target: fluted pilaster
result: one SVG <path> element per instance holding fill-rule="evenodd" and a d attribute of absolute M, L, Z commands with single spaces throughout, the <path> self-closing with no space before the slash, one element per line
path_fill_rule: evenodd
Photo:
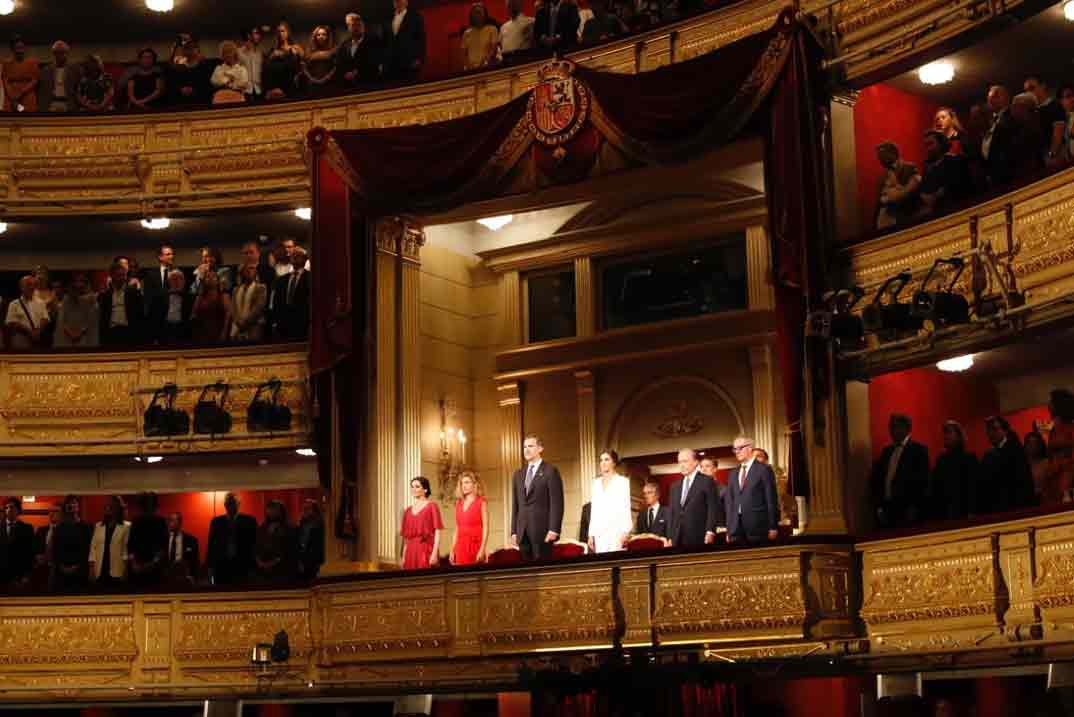
<path fill-rule="evenodd" d="M 775 308 L 774 288 L 772 282 L 771 253 L 766 230 L 762 224 L 746 228 L 747 269 L 748 285 L 748 309 L 753 310 L 771 310 Z"/>
<path fill-rule="evenodd" d="M 775 428 L 773 365 L 770 345 L 763 344 L 749 347 L 749 354 L 752 378 L 754 421 L 753 429 L 755 445 L 766 450 L 774 461 L 779 453 Z"/>
<path fill-rule="evenodd" d="M 521 345 L 523 340 L 522 301 L 519 271 L 506 271 L 502 276 L 501 285 L 502 291 L 503 313 L 502 335 L 501 340 L 504 348 L 514 348 Z"/>
<path fill-rule="evenodd" d="M 591 336 L 595 334 L 596 320 L 596 302 L 594 292 L 594 281 L 592 267 L 592 260 L 588 255 L 574 259 L 576 330 L 577 337 Z"/>
<path fill-rule="evenodd" d="M 596 434 L 595 377 L 592 371 L 582 370 L 574 373 L 576 383 L 579 423 L 579 466 L 579 486 L 580 500 L 582 504 L 590 501 L 593 478 L 597 473 L 598 450 Z"/>
<path fill-rule="evenodd" d="M 401 266 L 400 297 L 399 365 L 400 373 L 400 410 L 399 455 L 402 478 L 407 479 L 422 474 L 420 434 L 421 391 L 420 318 L 420 250 L 425 241 L 423 228 L 412 222 L 407 222 L 406 228 L 401 237 L 399 254 Z M 405 505 L 409 498 L 408 483 L 400 479 L 402 494 L 401 499 Z"/>
<path fill-rule="evenodd" d="M 511 534 L 511 512 L 512 508 L 511 491 L 511 476 L 522 460 L 523 426 L 522 401 L 523 387 L 520 382 L 510 382 L 497 385 L 497 394 L 500 417 L 500 451 L 501 477 L 504 499 L 504 523 L 505 529 L 504 542 L 508 544 Z"/>

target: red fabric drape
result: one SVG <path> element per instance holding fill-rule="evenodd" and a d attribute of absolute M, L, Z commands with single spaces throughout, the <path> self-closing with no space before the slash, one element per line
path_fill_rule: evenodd
<path fill-rule="evenodd" d="M 313 240 L 317 253 L 313 266 L 312 303 L 318 309 L 314 312 L 310 352 L 311 372 L 316 373 L 329 369 L 339 360 L 351 352 L 353 341 L 350 328 L 351 296 L 352 287 L 349 197 L 348 187 L 323 154 L 319 153 L 314 156 L 312 185 L 313 205 Z"/>

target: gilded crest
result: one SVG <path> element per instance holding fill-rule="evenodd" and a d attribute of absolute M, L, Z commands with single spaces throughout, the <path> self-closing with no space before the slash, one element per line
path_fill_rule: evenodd
<path fill-rule="evenodd" d="M 584 125 L 589 115 L 590 99 L 588 90 L 583 83 L 573 78 L 574 64 L 565 60 L 554 60 L 541 67 L 537 74 L 538 82 L 530 97 L 527 111 L 529 128 L 539 142 L 548 146 L 559 146 L 571 140 Z"/>

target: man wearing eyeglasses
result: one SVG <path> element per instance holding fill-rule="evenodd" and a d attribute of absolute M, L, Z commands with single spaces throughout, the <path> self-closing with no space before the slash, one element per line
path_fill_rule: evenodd
<path fill-rule="evenodd" d="M 771 467 L 755 459 L 753 440 L 745 437 L 737 437 L 733 443 L 733 450 L 740 467 L 730 475 L 724 495 L 727 515 L 728 542 L 762 542 L 766 539 L 775 540 L 778 536 L 779 508 L 775 477 Z"/>

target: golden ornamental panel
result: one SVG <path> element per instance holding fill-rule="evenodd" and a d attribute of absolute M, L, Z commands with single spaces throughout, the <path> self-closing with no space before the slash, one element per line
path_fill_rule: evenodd
<path fill-rule="evenodd" d="M 133 607 L 129 604 L 80 605 L 76 602 L 43 601 L 11 607 L 0 608 L 0 665 L 12 670 L 46 669 L 61 666 L 84 665 L 88 668 L 96 668 L 102 665 L 119 665 L 132 663 L 138 654 L 135 638 Z"/>
<path fill-rule="evenodd" d="M 401 588 L 373 587 L 353 592 L 333 592 L 325 599 L 325 637 L 322 651 L 329 664 L 352 661 L 369 661 L 419 656 L 431 652 L 442 654 L 452 639 L 447 618 L 446 584 L 443 580 L 432 583 Z"/>
<path fill-rule="evenodd" d="M 259 643 L 272 643 L 275 636 L 280 630 L 287 631 L 292 659 L 308 657 L 311 653 L 310 612 L 308 598 L 273 598 L 272 593 L 252 593 L 245 598 L 200 602 L 184 602 L 179 609 L 174 657 L 181 663 L 249 663 L 252 648 Z"/>
<path fill-rule="evenodd" d="M 1035 535 L 1036 573 L 1032 588 L 1033 598 L 1040 611 L 1045 634 L 1058 638 L 1074 636 L 1074 524 L 1039 529 Z"/>

